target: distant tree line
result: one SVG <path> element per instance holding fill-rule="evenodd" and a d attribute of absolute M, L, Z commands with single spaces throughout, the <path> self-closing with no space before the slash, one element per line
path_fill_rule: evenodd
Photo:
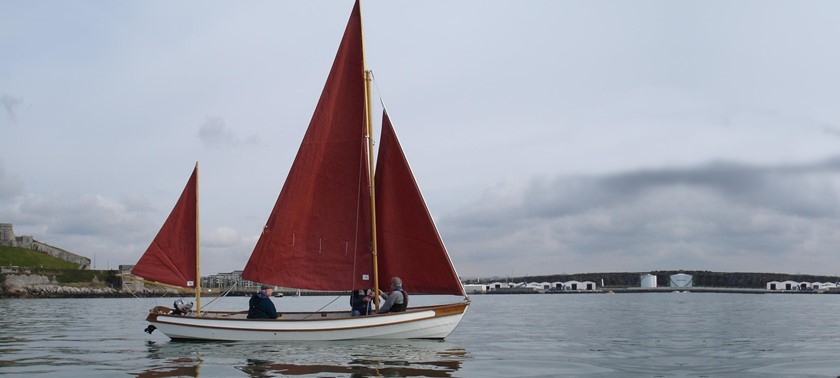
<path fill-rule="evenodd" d="M 708 287 L 739 288 L 765 288 L 768 281 L 784 281 L 789 280 L 799 282 L 840 282 L 840 276 L 826 276 L 799 274 L 769 273 L 729 272 L 696 271 L 678 270 L 662 270 L 664 271 L 640 272 L 622 272 L 563 274 L 535 276 L 512 277 L 505 279 L 496 278 L 490 279 L 481 279 L 477 282 L 487 283 L 495 281 L 526 282 L 564 282 L 573 280 L 580 281 L 591 281 L 600 286 L 603 279 L 603 287 L 626 287 L 641 286 L 641 276 L 645 274 L 652 274 L 657 276 L 657 286 L 669 286 L 671 275 L 681 273 L 692 275 L 693 286 Z"/>

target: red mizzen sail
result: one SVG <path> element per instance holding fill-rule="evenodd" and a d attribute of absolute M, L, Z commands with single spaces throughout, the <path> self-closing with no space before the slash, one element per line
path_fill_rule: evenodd
<path fill-rule="evenodd" d="M 360 8 L 357 2 L 353 9 L 329 76 L 289 174 L 257 244 L 243 272 L 243 277 L 252 281 L 288 287 L 322 290 L 345 290 L 372 286 L 370 279 L 372 272 L 369 176 L 365 136 L 365 89 Z"/>
<path fill-rule="evenodd" d="M 196 167 L 173 210 L 144 254 L 132 270 L 131 273 L 151 281 L 155 281 L 182 287 L 195 287 L 196 282 L 197 246 L 197 167 Z"/>
<path fill-rule="evenodd" d="M 382 129 L 379 145 L 378 159 L 375 173 L 377 222 L 378 264 L 382 285 L 381 289 L 387 292 L 391 276 L 397 276 L 403 279 L 406 291 L 421 293 L 466 295 L 426 206 L 392 126 L 387 113 L 383 112 Z"/>

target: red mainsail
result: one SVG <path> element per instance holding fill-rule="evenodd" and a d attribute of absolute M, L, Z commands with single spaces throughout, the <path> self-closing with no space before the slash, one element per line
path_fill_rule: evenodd
<path fill-rule="evenodd" d="M 358 1 L 353 9 L 327 81 L 286 181 L 243 273 L 243 277 L 252 281 L 288 287 L 322 290 L 347 290 L 372 286 L 372 267 L 369 180 L 365 134 L 365 91 L 361 20 Z"/>
<path fill-rule="evenodd" d="M 354 7 L 322 94 L 281 192 L 242 275 L 244 279 L 286 287 L 341 291 L 373 287 L 372 228 L 370 182 L 365 134 L 366 97 L 360 10 L 358 0 Z M 419 293 L 466 295 L 422 197 L 388 118 L 385 113 L 375 178 L 379 281 L 385 290 L 391 277 L 398 276 L 404 280 L 406 291 Z"/>
<path fill-rule="evenodd" d="M 391 277 L 398 276 L 403 280 L 405 289 L 409 292 L 432 294 L 444 294 L 465 295 L 463 288 L 427 208 L 393 128 L 387 113 L 383 112 L 382 127 L 375 174 L 377 222 L 378 264 L 381 290 L 388 291 Z"/>
<path fill-rule="evenodd" d="M 195 287 L 197 270 L 196 268 L 197 258 L 197 176 L 198 170 L 197 165 L 178 201 L 169 216 L 144 254 L 132 270 L 132 274 L 150 280 L 182 287 Z"/>

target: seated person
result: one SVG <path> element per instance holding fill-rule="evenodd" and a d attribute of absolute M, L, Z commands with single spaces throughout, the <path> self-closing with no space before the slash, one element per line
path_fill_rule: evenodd
<path fill-rule="evenodd" d="M 369 289 L 367 291 L 363 290 L 354 290 L 352 296 L 351 294 L 350 302 L 352 310 L 351 316 L 367 315 L 372 313 L 371 304 L 372 299 L 373 301 L 373 291 Z"/>
<path fill-rule="evenodd" d="M 249 301 L 249 308 L 247 318 L 252 319 L 277 319 L 278 317 L 275 306 L 271 300 L 271 296 L 274 288 L 272 286 L 265 285 L 261 286 L 261 291 L 253 295 Z"/>
<path fill-rule="evenodd" d="M 391 287 L 392 291 L 386 296 L 382 296 L 385 302 L 379 310 L 378 313 L 398 312 L 406 311 L 408 304 L 408 295 L 404 290 L 402 286 L 402 280 L 398 277 L 393 277 L 391 281 Z"/>

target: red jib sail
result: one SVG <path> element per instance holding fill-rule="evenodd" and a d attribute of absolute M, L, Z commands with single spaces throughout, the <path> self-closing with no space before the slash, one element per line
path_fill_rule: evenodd
<path fill-rule="evenodd" d="M 310 123 L 278 199 L 243 273 L 243 277 L 252 281 L 288 287 L 322 290 L 345 290 L 372 286 L 371 239 L 369 181 L 365 135 L 365 89 L 360 10 L 357 2 L 349 20 L 330 73 Z"/>
<path fill-rule="evenodd" d="M 387 113 L 383 112 L 382 129 L 375 173 L 377 224 L 378 262 L 381 290 L 388 291 L 391 277 L 397 276 L 402 279 L 407 291 L 420 293 L 465 295 L 463 288 L 448 255 L 431 217 L 394 131 Z"/>
<path fill-rule="evenodd" d="M 150 280 L 182 287 L 195 287 L 196 280 L 197 222 L 197 167 L 196 167 L 173 210 L 144 254 L 130 273 Z"/>

